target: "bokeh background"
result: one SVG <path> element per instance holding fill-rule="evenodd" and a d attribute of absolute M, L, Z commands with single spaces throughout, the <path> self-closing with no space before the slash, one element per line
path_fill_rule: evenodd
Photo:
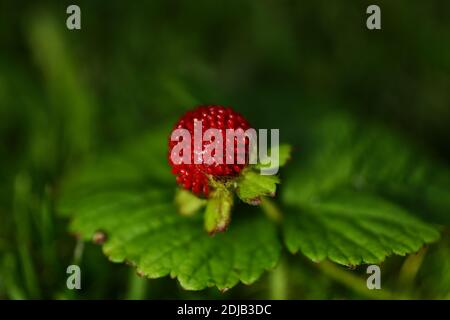
<path fill-rule="evenodd" d="M 443 175 L 447 175 L 450 156 L 450 2 L 445 0 L 425 1 L 302 1 L 298 0 L 182 1 L 22 1 L 0 0 L 0 298 L 10 299 L 33 298 L 290 298 L 302 299 L 369 298 L 356 280 L 334 271 L 329 276 L 326 266 L 319 270 L 301 256 L 289 257 L 289 291 L 280 295 L 276 288 L 277 278 L 269 273 L 252 286 L 240 285 L 224 294 L 212 289 L 199 292 L 184 292 L 174 280 L 142 280 L 127 266 L 110 263 L 103 255 L 99 247 L 88 243 L 82 248 L 67 230 L 68 220 L 57 214 L 58 187 L 72 167 L 105 150 L 113 151 L 150 131 L 160 123 L 174 122 L 182 112 L 198 104 L 213 103 L 233 106 L 259 128 L 280 128 L 281 140 L 295 145 L 298 159 L 307 156 L 309 148 L 319 142 L 307 139 L 318 120 L 350 117 L 358 129 L 348 143 L 362 135 L 366 127 L 374 125 L 400 136 L 414 147 L 418 158 L 426 157 L 437 163 Z M 450 293 L 450 243 L 447 231 L 449 188 L 439 194 L 442 204 L 428 222 L 444 224 L 442 240 L 428 249 L 424 258 L 393 257 L 386 260 L 386 283 L 394 289 L 401 285 L 415 298 L 448 298 Z M 82 249 L 83 290 L 78 292 L 65 290 L 66 268 L 77 254 Z M 72 32 L 66 28 L 66 6 L 78 3 L 82 12 L 82 30 Z M 382 11 L 382 31 L 370 31 L 365 28 L 368 4 L 378 4 Z M 323 127 L 324 141 L 333 140 L 339 127 Z M 396 150 L 387 150 L 383 161 L 387 166 L 396 159 Z M 413 278 L 407 275 L 398 283 L 398 272 L 417 268 Z"/>

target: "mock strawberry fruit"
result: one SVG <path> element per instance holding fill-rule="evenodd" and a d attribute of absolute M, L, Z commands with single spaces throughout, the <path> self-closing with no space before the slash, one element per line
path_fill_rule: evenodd
<path fill-rule="evenodd" d="M 230 108 L 217 105 L 210 105 L 206 106 L 200 106 L 182 116 L 174 127 L 172 134 L 176 131 L 178 129 L 185 129 L 189 134 L 189 141 L 187 141 L 189 148 L 182 151 L 177 156 L 183 157 L 184 161 L 173 159 L 173 152 L 182 139 L 174 140 L 172 135 L 169 140 L 169 163 L 172 168 L 172 173 L 177 176 L 176 180 L 179 185 L 188 190 L 200 196 L 208 197 L 211 185 L 210 186 L 211 179 L 224 179 L 237 176 L 248 163 L 248 138 L 232 136 L 228 135 L 227 132 L 240 129 L 245 131 L 251 127 L 246 119 L 241 115 Z M 214 141 L 218 138 L 212 136 L 209 140 L 207 135 L 199 137 L 196 132 L 200 127 L 202 135 L 210 129 L 217 129 L 222 139 L 218 141 Z M 232 155 L 227 153 L 227 144 L 231 141 L 233 148 Z M 215 142 L 223 147 L 218 150 L 215 148 L 211 151 L 211 145 Z M 224 155 L 218 162 L 215 153 L 221 151 Z M 204 160 L 209 150 L 213 156 L 206 161 Z M 239 142 L 245 149 L 244 155 L 242 155 L 242 149 L 238 148 Z M 186 150 L 190 150 L 190 155 L 183 154 Z M 196 137 L 202 140 L 194 141 Z M 243 139 L 241 142 L 237 139 Z"/>

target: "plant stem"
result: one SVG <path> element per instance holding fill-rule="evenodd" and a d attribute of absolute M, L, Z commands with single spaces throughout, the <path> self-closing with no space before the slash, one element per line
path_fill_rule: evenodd
<path fill-rule="evenodd" d="M 57 251 L 55 237 L 55 229 L 53 213 L 53 206 L 51 194 L 49 186 L 45 186 L 45 193 L 39 205 L 39 210 L 38 208 L 40 214 L 39 218 L 39 231 L 42 244 L 42 255 L 49 270 L 49 274 L 59 269 L 59 262 L 57 256 Z"/>
<path fill-rule="evenodd" d="M 405 260 L 401 268 L 399 276 L 398 281 L 399 286 L 407 290 L 413 287 L 414 281 L 419 270 L 423 262 L 427 250 L 425 246 L 415 254 L 409 255 Z"/>
<path fill-rule="evenodd" d="M 30 209 L 31 187 L 31 182 L 29 176 L 26 174 L 19 174 L 16 178 L 14 184 L 14 215 L 16 231 L 16 238 L 18 254 L 25 282 L 25 286 L 29 295 L 33 298 L 40 298 L 40 289 L 38 283 L 36 271 L 31 254 L 32 251 L 30 247 L 31 241 L 31 225 L 29 209 Z"/>
<path fill-rule="evenodd" d="M 144 299 L 146 295 L 147 285 L 148 279 L 138 276 L 135 271 L 133 267 L 130 271 L 130 274 L 128 282 L 128 288 L 126 296 L 126 299 L 131 300 L 140 300 Z"/>
<path fill-rule="evenodd" d="M 277 206 L 276 203 L 269 199 L 265 197 L 262 197 L 261 200 L 261 205 L 260 203 L 261 208 L 268 218 L 277 223 L 281 222 L 283 218 L 283 215 L 281 211 Z"/>
<path fill-rule="evenodd" d="M 359 277 L 341 268 L 335 264 L 329 261 L 325 261 L 320 263 L 316 264 L 319 270 L 337 282 L 358 293 L 368 298 L 373 299 L 383 299 L 387 300 L 392 299 L 403 299 L 407 298 L 395 294 L 386 289 L 374 290 L 368 290 L 365 279 Z"/>
<path fill-rule="evenodd" d="M 17 263 L 15 255 L 11 253 L 6 253 L 3 257 L 0 271 L 2 275 L 8 275 L 0 279 L 3 283 L 5 290 L 6 295 L 9 299 L 16 300 L 23 300 L 27 299 L 25 292 L 21 287 L 17 280 Z"/>
<path fill-rule="evenodd" d="M 284 300 L 288 299 L 288 273 L 287 266 L 285 261 L 286 260 L 282 258 L 278 266 L 270 274 L 269 282 L 270 288 L 270 298 L 274 300 Z"/>
<path fill-rule="evenodd" d="M 77 237 L 76 243 L 74 251 L 73 260 L 73 264 L 79 266 L 81 263 L 84 250 L 84 241 L 81 237 Z"/>

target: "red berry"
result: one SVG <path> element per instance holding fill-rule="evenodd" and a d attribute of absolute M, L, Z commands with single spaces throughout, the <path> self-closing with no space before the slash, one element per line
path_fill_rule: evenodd
<path fill-rule="evenodd" d="M 245 149 L 246 155 L 245 160 L 245 164 L 238 164 L 237 149 L 237 139 L 235 139 L 234 148 L 234 163 L 228 163 L 231 156 L 226 154 L 226 129 L 243 129 L 244 131 L 251 128 L 246 119 L 241 115 L 230 108 L 226 108 L 218 105 L 209 105 L 207 106 L 200 106 L 193 110 L 185 113 L 175 125 L 173 130 L 178 129 L 187 129 L 191 136 L 191 163 L 187 164 L 183 163 L 179 164 L 172 161 L 171 156 L 172 149 L 178 144 L 178 141 L 172 141 L 169 137 L 169 163 L 172 168 L 172 173 L 177 176 L 176 181 L 182 187 L 198 195 L 208 196 L 210 189 L 208 175 L 214 178 L 221 177 L 232 177 L 238 175 L 248 162 L 248 139 L 245 140 Z M 214 162 L 209 165 L 205 163 L 197 164 L 194 163 L 194 119 L 202 121 L 202 135 L 210 128 L 219 129 L 222 135 L 223 143 L 223 164 Z M 202 140 L 202 152 L 211 142 Z"/>

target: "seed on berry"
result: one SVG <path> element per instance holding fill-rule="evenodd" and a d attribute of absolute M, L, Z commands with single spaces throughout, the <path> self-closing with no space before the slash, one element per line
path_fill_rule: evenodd
<path fill-rule="evenodd" d="M 208 141 L 203 141 L 200 150 L 194 150 L 194 120 L 202 121 L 202 131 L 204 132 L 209 129 L 218 129 L 222 135 L 223 150 L 225 154 L 227 144 L 226 133 L 226 129 L 230 129 L 235 130 L 239 129 L 246 130 L 251 128 L 247 121 L 243 116 L 229 108 L 217 105 L 209 105 L 207 106 L 200 106 L 193 110 L 185 113 L 179 120 L 174 127 L 174 129 L 187 129 L 191 136 L 191 153 L 190 157 L 191 163 L 182 163 L 172 161 L 171 156 L 172 149 L 181 141 L 169 141 L 169 163 L 172 168 L 172 173 L 177 176 L 176 181 L 182 187 L 189 190 L 198 195 L 202 195 L 208 197 L 210 189 L 209 182 L 209 178 L 235 176 L 239 174 L 245 166 L 248 158 L 249 157 L 245 157 L 245 164 L 238 164 L 238 145 L 238 139 L 233 139 L 234 143 L 234 155 L 224 154 L 222 159 L 224 163 L 217 163 L 214 157 L 215 156 L 214 149 L 212 153 L 213 158 L 211 163 L 204 163 L 196 164 L 194 160 L 202 159 L 206 146 L 215 141 L 213 137 Z M 246 147 L 245 152 L 248 152 L 248 142 L 246 138 L 244 143 Z M 180 156 L 184 156 L 181 151 Z"/>

